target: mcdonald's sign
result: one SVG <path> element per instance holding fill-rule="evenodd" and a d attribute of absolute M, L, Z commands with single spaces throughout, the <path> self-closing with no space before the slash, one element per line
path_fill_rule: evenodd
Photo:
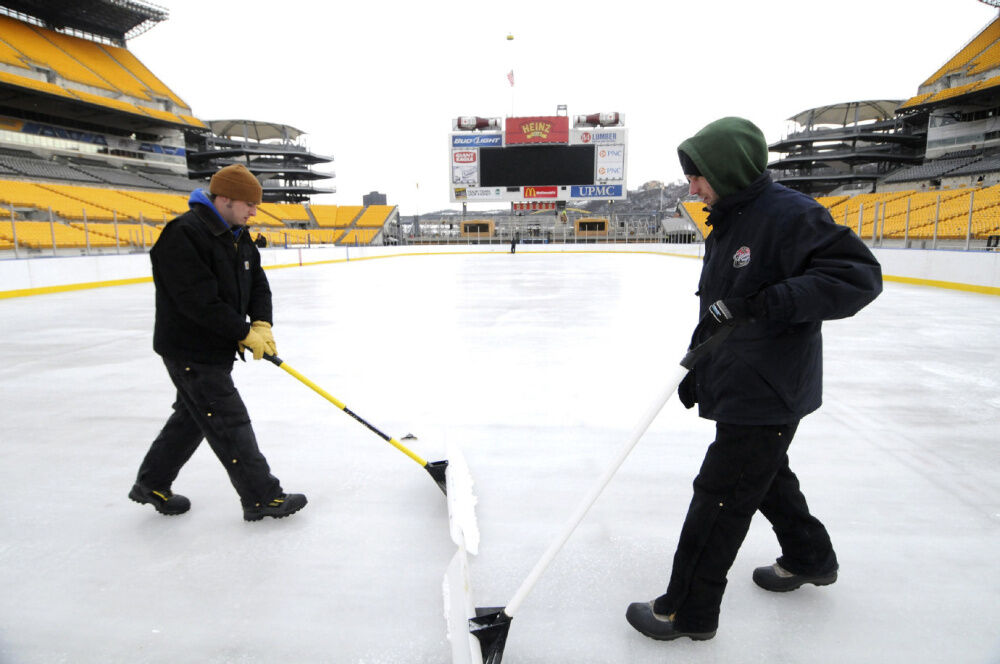
<path fill-rule="evenodd" d="M 548 198 L 556 198 L 558 194 L 558 188 L 555 186 L 528 186 L 523 188 L 523 197 L 527 199 Z"/>

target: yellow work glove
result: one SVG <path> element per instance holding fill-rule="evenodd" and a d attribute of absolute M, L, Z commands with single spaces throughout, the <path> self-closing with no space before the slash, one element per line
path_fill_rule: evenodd
<path fill-rule="evenodd" d="M 252 322 L 252 329 L 262 336 L 268 344 L 264 350 L 269 354 L 275 356 L 277 355 L 276 346 L 272 331 L 272 327 L 270 323 L 260 320 Z"/>
<path fill-rule="evenodd" d="M 239 342 L 239 347 L 240 351 L 248 349 L 252 352 L 254 360 L 261 360 L 267 349 L 267 341 L 262 335 L 252 328 L 251 328 L 247 336 Z"/>

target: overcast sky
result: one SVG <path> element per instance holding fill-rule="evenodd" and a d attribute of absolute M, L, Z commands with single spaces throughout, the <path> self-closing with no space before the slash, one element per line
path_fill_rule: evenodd
<path fill-rule="evenodd" d="M 129 48 L 204 120 L 243 118 L 287 124 L 304 131 L 311 151 L 331 156 L 336 195 L 315 198 L 314 203 L 360 204 L 362 195 L 377 189 L 405 215 L 461 206 L 449 202 L 449 135 L 452 119 L 461 115 L 497 116 L 554 115 L 559 104 L 567 105 L 570 115 L 610 111 L 622 112 L 629 131 L 627 186 L 632 190 L 650 180 L 681 180 L 675 146 L 712 120 L 738 114 L 759 124 L 770 143 L 783 135 L 788 117 L 812 107 L 853 100 L 906 98 L 996 15 L 997 10 L 975 0 L 841 0 L 833 4 L 796 0 L 701 0 L 697 2 L 651 3 L 644 0 L 585 1 L 511 0 L 500 3 L 377 0 L 343 3 L 297 0 L 157 0 L 170 14 L 169 19 L 129 42 Z M 506 78 L 513 69 L 514 87 Z"/>

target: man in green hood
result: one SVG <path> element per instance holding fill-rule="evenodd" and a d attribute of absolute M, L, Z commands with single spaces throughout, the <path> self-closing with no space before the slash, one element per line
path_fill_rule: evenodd
<path fill-rule="evenodd" d="M 709 208 L 705 254 L 698 290 L 702 323 L 695 330 L 692 347 L 725 325 L 733 328 L 725 342 L 695 365 L 678 388 L 681 400 L 688 409 L 698 404 L 700 416 L 716 422 L 716 436 L 694 481 L 694 492 L 680 536 L 666 593 L 651 601 L 630 604 L 625 617 L 642 634 L 663 641 L 685 636 L 701 641 L 715 636 L 728 572 L 758 509 L 772 525 L 782 552 L 776 563 L 755 569 L 752 580 L 765 591 L 791 592 L 804 584 L 829 585 L 837 579 L 838 561 L 825 526 L 810 513 L 795 474 L 790 470 L 787 452 L 801 418 L 820 407 L 822 390 L 822 321 L 850 317 L 877 297 L 882 287 L 880 266 L 869 250 L 848 227 L 836 225 L 825 208 L 810 197 L 773 182 L 766 169 L 768 150 L 762 131 L 747 119 L 729 117 L 714 121 L 679 146 L 679 158 L 693 194 Z"/>

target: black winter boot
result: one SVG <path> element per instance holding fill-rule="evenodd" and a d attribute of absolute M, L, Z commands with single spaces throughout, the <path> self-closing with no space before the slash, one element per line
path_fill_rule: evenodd
<path fill-rule="evenodd" d="M 829 573 L 817 575 L 800 575 L 787 571 L 777 563 L 756 568 L 753 573 L 753 581 L 760 587 L 771 592 L 785 592 L 792 591 L 808 583 L 818 586 L 832 585 L 837 579 L 837 569 L 835 568 Z"/>
<path fill-rule="evenodd" d="M 162 490 L 154 490 L 136 482 L 129 493 L 129 499 L 141 504 L 152 504 L 159 513 L 167 515 L 177 515 L 187 512 L 190 508 L 190 501 L 185 496 L 174 494 L 168 489 Z"/>
<path fill-rule="evenodd" d="M 251 507 L 244 507 L 244 520 L 249 521 L 258 521 L 267 516 L 275 518 L 282 518 L 291 515 L 303 508 L 307 503 L 306 497 L 301 494 L 283 494 L 266 503 L 259 503 Z"/>
<path fill-rule="evenodd" d="M 693 640 L 708 640 L 716 636 L 716 630 L 705 632 L 689 632 L 679 629 L 674 621 L 673 616 L 666 616 L 653 612 L 653 601 L 648 602 L 639 602 L 630 604 L 626 613 L 626 619 L 636 630 L 650 638 L 663 641 L 672 640 L 682 637 L 688 637 Z"/>

